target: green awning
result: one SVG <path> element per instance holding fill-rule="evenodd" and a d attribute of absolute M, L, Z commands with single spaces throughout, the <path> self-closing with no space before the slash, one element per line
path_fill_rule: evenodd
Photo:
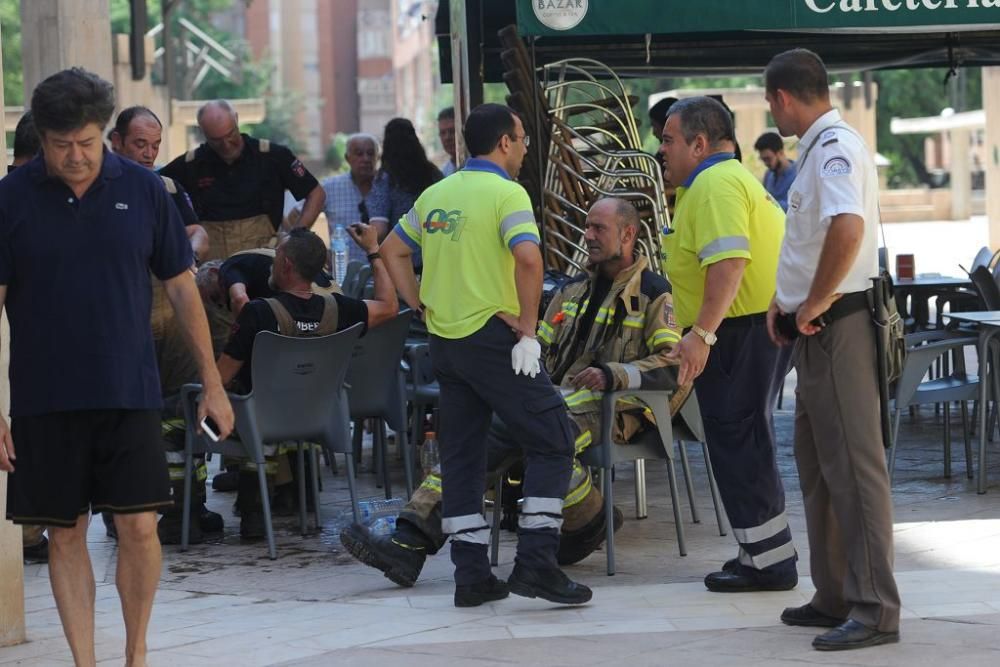
<path fill-rule="evenodd" d="M 734 31 L 783 31 L 910 32 L 956 30 L 990 30 L 1000 28 L 1000 0 L 517 0 L 517 21 L 520 34 L 527 36 L 573 36 L 714 33 Z"/>

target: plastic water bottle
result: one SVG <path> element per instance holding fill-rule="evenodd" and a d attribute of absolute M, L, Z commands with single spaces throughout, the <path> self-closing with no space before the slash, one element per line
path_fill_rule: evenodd
<path fill-rule="evenodd" d="M 389 499 L 379 498 L 370 499 L 359 502 L 359 512 L 362 524 L 372 526 L 376 520 L 386 517 L 395 517 L 403 508 L 406 502 L 401 498 L 398 497 Z"/>
<path fill-rule="evenodd" d="M 331 249 L 333 254 L 335 274 L 334 278 L 338 284 L 342 285 L 346 274 L 348 261 L 347 234 L 343 226 L 338 224 L 334 229 L 331 241 Z"/>
<path fill-rule="evenodd" d="M 372 534 L 380 536 L 389 536 L 395 531 L 396 523 L 396 516 L 388 516 L 376 519 L 369 528 L 369 530 Z"/>
<path fill-rule="evenodd" d="M 440 458 L 439 447 L 435 432 L 431 431 L 426 431 L 424 441 L 421 450 L 421 465 L 425 476 L 429 475 L 440 462 Z"/>

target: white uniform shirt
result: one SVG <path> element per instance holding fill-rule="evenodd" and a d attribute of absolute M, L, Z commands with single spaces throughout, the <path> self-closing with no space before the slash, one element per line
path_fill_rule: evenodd
<path fill-rule="evenodd" d="M 871 287 L 870 279 L 878 274 L 877 256 L 879 215 L 878 202 L 878 178 L 873 158 L 863 140 L 843 122 L 838 110 L 831 110 L 816 120 L 799 141 L 798 173 L 789 191 L 786 230 L 779 261 L 777 277 L 777 302 L 784 312 L 795 312 L 807 298 L 818 266 L 823 246 L 832 218 L 839 214 L 853 214 L 864 218 L 864 236 L 857 256 L 849 272 L 836 291 L 842 293 L 862 291 Z"/>

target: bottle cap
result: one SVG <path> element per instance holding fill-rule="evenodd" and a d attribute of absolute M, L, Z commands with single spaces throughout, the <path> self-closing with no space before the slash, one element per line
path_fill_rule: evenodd
<path fill-rule="evenodd" d="M 436 439 L 436 432 L 432 431 L 426 431 L 424 435 L 425 440 L 434 439 Z"/>

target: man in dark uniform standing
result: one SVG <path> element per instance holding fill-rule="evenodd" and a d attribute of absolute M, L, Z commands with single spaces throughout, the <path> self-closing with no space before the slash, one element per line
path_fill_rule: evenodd
<path fill-rule="evenodd" d="M 209 235 L 209 255 L 200 259 L 224 259 L 239 251 L 268 246 L 281 223 L 286 188 L 298 199 L 305 199 L 298 225 L 309 229 L 322 209 L 326 193 L 297 157 L 285 146 L 240 133 L 236 110 L 225 99 L 205 103 L 197 112 L 198 123 L 206 139 L 205 143 L 174 160 L 161 170 L 161 174 L 179 182 L 190 194 L 197 214 Z"/>
<path fill-rule="evenodd" d="M 451 556 L 455 566 L 455 605 L 464 608 L 507 597 L 508 592 L 570 605 L 590 601 L 591 589 L 570 580 L 556 565 L 564 497 L 572 472 L 574 440 L 562 397 L 540 365 L 541 347 L 535 338 L 543 270 L 538 231 L 527 193 L 515 180 L 530 142 L 520 119 L 509 107 L 486 103 L 473 110 L 464 126 L 465 142 L 473 156 L 460 171 L 428 188 L 385 240 L 382 251 L 394 282 L 410 307 L 426 314 L 434 372 L 440 383 L 440 437 L 442 480 L 442 530 L 452 538 Z M 524 504 L 519 519 L 517 562 L 506 584 L 491 573 L 487 550 L 490 532 L 482 512 L 486 465 L 486 438 L 494 411 L 525 450 Z M 417 287 L 411 256 L 419 248 L 424 258 L 423 280 Z"/>

